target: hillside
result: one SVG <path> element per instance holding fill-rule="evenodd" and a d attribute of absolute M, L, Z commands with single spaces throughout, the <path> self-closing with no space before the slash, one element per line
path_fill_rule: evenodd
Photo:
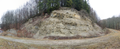
<path fill-rule="evenodd" d="M 0 36 L 0 42 L 2 46 L 0 48 L 7 49 L 11 48 L 12 49 L 107 49 L 105 48 L 109 49 L 111 48 L 115 49 L 119 48 L 119 39 L 120 31 L 115 30 L 106 28 L 104 29 L 103 30 L 100 26 L 90 20 L 89 15 L 85 10 L 78 11 L 72 8 L 68 8 L 64 7 L 58 10 L 54 10 L 50 15 L 46 14 L 47 15 L 40 16 L 33 18 L 29 19 L 26 23 L 22 25 L 20 30 L 11 29 L 4 32 L 5 33 L 0 34 L 4 36 Z M 25 38 L 28 37 L 30 38 Z M 42 17 L 44 18 L 41 18 Z M 21 37 L 23 38 L 20 38 Z"/>
<path fill-rule="evenodd" d="M 58 10 L 53 11 L 49 17 L 50 18 L 42 19 L 42 20 L 38 18 L 37 20 L 36 18 L 36 22 L 34 19 L 30 19 L 27 23 L 25 23 L 22 29 L 27 30 L 29 32 L 31 32 L 35 34 L 33 37 L 34 38 L 40 39 L 45 38 L 49 38 L 51 39 L 59 37 L 64 37 L 62 38 L 67 37 L 77 37 L 75 38 L 80 37 L 95 37 L 102 36 L 106 34 L 104 30 L 95 23 L 90 20 L 92 19 L 89 19 L 89 14 L 88 16 L 86 12 L 85 14 L 82 10 L 82 12 L 80 11 L 75 10 L 75 9 L 63 7 L 64 8 L 62 8 Z M 46 15 L 42 17 L 47 17 L 47 15 Z"/>

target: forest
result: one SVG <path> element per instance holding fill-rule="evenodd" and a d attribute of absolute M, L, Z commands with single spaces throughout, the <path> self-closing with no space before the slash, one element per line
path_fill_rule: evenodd
<path fill-rule="evenodd" d="M 120 16 L 113 16 L 113 17 L 106 19 L 100 21 L 100 22 L 104 28 L 105 27 L 115 29 L 120 30 Z"/>
<path fill-rule="evenodd" d="M 77 9 L 79 11 L 83 9 L 87 11 L 86 12 L 90 15 L 89 16 L 93 22 L 95 22 L 99 24 L 98 22 L 100 21 L 100 20 L 97 15 L 95 11 L 93 11 L 95 10 L 91 8 L 89 4 L 89 0 L 31 0 L 24 5 L 18 9 L 14 10 L 7 11 L 2 17 L 1 20 L 2 18 L 2 22 L 1 27 L 3 30 L 7 30 L 12 28 L 19 29 L 21 25 L 28 21 L 30 18 L 33 18 L 38 16 L 45 15 L 45 13 L 51 14 L 50 13 L 54 10 L 56 10 L 60 8 L 61 7 L 68 7 Z"/>

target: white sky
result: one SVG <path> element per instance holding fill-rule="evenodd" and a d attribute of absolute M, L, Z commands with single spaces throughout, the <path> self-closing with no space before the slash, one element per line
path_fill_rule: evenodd
<path fill-rule="evenodd" d="M 8 10 L 14 10 L 25 4 L 27 1 L 30 1 L 28 0 L 0 0 L 0 20 L 1 18 L 3 14 L 4 13 Z M 1 22 L 2 21 L 0 21 L 0 22 Z"/>
<path fill-rule="evenodd" d="M 100 18 L 100 19 L 104 19 L 109 18 L 115 15 L 115 16 L 120 15 L 120 0 L 89 0 L 91 6 L 97 13 Z"/>
<path fill-rule="evenodd" d="M 120 3 L 120 0 L 89 0 L 91 6 L 97 13 L 100 18 L 101 19 L 105 19 L 113 16 L 114 15 L 120 15 L 120 5 L 119 7 Z M 18 8 L 28 1 L 30 0 L 0 0 L 0 19 L 3 14 L 4 13 L 8 10 L 13 10 Z M 0 22 L 1 22 L 1 21 L 0 20 Z"/>

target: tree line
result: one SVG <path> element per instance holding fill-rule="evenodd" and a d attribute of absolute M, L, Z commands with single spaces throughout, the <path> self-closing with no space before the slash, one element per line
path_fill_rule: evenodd
<path fill-rule="evenodd" d="M 103 27 L 105 27 L 115 29 L 119 30 L 120 28 L 120 16 L 115 17 L 117 16 L 113 16 L 113 17 L 106 19 L 100 21 Z"/>
<path fill-rule="evenodd" d="M 10 10 L 8 11 L 4 14 L 3 15 L 1 19 L 2 21 L 1 27 L 4 31 L 5 30 L 12 28 L 19 29 L 21 25 L 27 21 L 28 21 L 28 19 L 32 17 L 37 14 L 38 14 L 38 8 L 36 3 L 35 0 L 31 0 L 24 5 L 18 9 L 14 10 Z"/>
<path fill-rule="evenodd" d="M 2 22 L 1 27 L 4 31 L 5 30 L 13 28 L 19 29 L 21 25 L 28 21 L 29 19 L 34 17 L 39 16 L 42 14 L 46 13 L 50 14 L 53 10 L 56 10 L 60 8 L 61 7 L 68 7 L 77 9 L 79 11 L 83 9 L 87 11 L 90 15 L 90 17 L 94 22 L 98 22 L 99 20 L 96 13 L 90 6 L 88 2 L 90 1 L 82 0 L 31 0 L 28 2 L 20 8 L 15 10 L 10 10 L 5 13 L 2 17 L 1 20 L 2 18 Z"/>
<path fill-rule="evenodd" d="M 46 12 L 49 13 L 54 10 L 58 9 L 60 7 L 71 7 L 77 9 L 78 11 L 82 9 L 86 10 L 89 14 L 90 10 L 90 7 L 88 3 L 88 1 L 84 0 L 39 0 L 38 3 L 39 1 L 38 6 L 40 11 L 42 12 Z M 42 10 L 43 11 L 41 11 L 41 10 Z"/>

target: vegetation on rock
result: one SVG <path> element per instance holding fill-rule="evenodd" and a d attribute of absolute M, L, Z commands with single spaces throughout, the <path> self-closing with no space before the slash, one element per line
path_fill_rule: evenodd
<path fill-rule="evenodd" d="M 33 18 L 41 15 L 45 15 L 45 13 L 49 13 L 49 14 L 54 10 L 56 10 L 60 8 L 61 7 L 71 7 L 77 9 L 78 11 L 83 9 L 87 11 L 91 16 L 89 16 L 93 19 L 90 19 L 96 22 L 98 22 L 98 20 L 96 20 L 97 16 L 94 10 L 93 11 L 88 3 L 88 1 L 84 0 L 31 0 L 25 4 L 22 8 L 14 10 L 8 11 L 2 16 L 2 22 L 1 27 L 3 30 L 7 30 L 12 28 L 19 29 L 20 29 L 20 28 L 22 25 L 23 24 L 26 22 L 31 18 Z"/>

